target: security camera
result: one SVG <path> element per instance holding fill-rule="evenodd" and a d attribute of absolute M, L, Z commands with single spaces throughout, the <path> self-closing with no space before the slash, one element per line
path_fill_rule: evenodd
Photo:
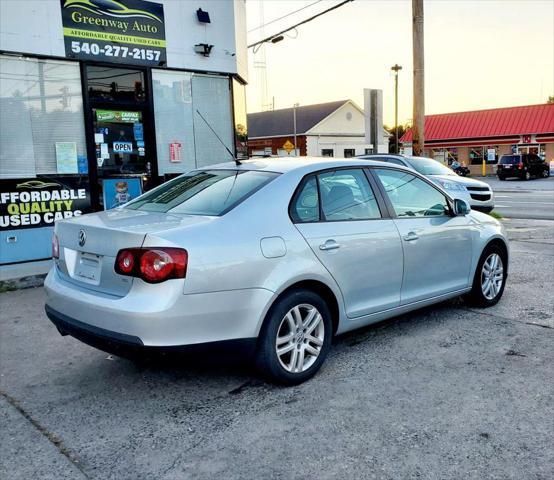
<path fill-rule="evenodd" d="M 204 44 L 206 43 L 199 43 L 201 44 L 196 44 L 194 47 L 194 51 L 198 54 L 208 57 L 209 56 L 214 45 Z"/>

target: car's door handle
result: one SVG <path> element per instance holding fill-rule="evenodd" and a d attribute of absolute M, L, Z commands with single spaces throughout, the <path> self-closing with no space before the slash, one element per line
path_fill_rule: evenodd
<path fill-rule="evenodd" d="M 340 248 L 340 244 L 339 244 L 334 240 L 328 240 L 323 244 L 319 245 L 319 249 L 324 251 L 328 250 L 332 250 Z"/>
<path fill-rule="evenodd" d="M 418 239 L 420 237 L 414 232 L 410 232 L 404 236 L 403 239 L 406 241 L 414 241 Z"/>

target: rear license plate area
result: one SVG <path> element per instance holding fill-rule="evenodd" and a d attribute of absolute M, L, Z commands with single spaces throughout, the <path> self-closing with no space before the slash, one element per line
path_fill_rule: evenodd
<path fill-rule="evenodd" d="M 100 282 L 102 259 L 99 255 L 81 252 L 80 253 L 77 260 L 75 271 L 75 276 L 80 280 L 87 283 L 98 285 Z"/>

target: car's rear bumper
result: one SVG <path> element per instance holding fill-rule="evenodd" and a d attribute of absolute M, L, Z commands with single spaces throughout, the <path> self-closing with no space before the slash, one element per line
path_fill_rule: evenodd
<path fill-rule="evenodd" d="M 265 310 L 275 294 L 267 289 L 245 289 L 194 294 L 182 294 L 182 284 L 166 282 L 152 286 L 136 284 L 125 297 L 112 297 L 79 287 L 62 279 L 53 268 L 45 280 L 46 304 L 48 311 L 55 312 L 57 320 L 56 324 L 73 336 L 72 330 L 82 332 L 135 347 L 177 347 L 239 339 L 257 338 Z M 61 323 L 71 318 L 70 326 Z"/>
<path fill-rule="evenodd" d="M 46 305 L 45 310 L 48 317 L 57 328 L 61 335 L 69 335 L 91 346 L 115 355 L 130 356 L 165 354 L 187 354 L 212 353 L 218 356 L 236 356 L 247 357 L 254 354 L 256 347 L 256 338 L 246 338 L 187 345 L 178 345 L 162 347 L 145 346 L 139 337 L 112 331 L 86 324 L 59 312 Z"/>

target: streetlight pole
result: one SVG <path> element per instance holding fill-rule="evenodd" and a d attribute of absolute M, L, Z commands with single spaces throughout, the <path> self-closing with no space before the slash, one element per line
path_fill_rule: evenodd
<path fill-rule="evenodd" d="M 294 135 L 294 142 L 295 156 L 298 156 L 297 145 L 297 108 L 299 105 L 299 103 L 295 103 L 293 106 L 293 115 Z"/>
<path fill-rule="evenodd" d="M 396 64 L 390 69 L 394 71 L 395 79 L 395 153 L 398 154 L 399 152 L 398 123 L 398 73 L 402 68 L 402 66 Z"/>

